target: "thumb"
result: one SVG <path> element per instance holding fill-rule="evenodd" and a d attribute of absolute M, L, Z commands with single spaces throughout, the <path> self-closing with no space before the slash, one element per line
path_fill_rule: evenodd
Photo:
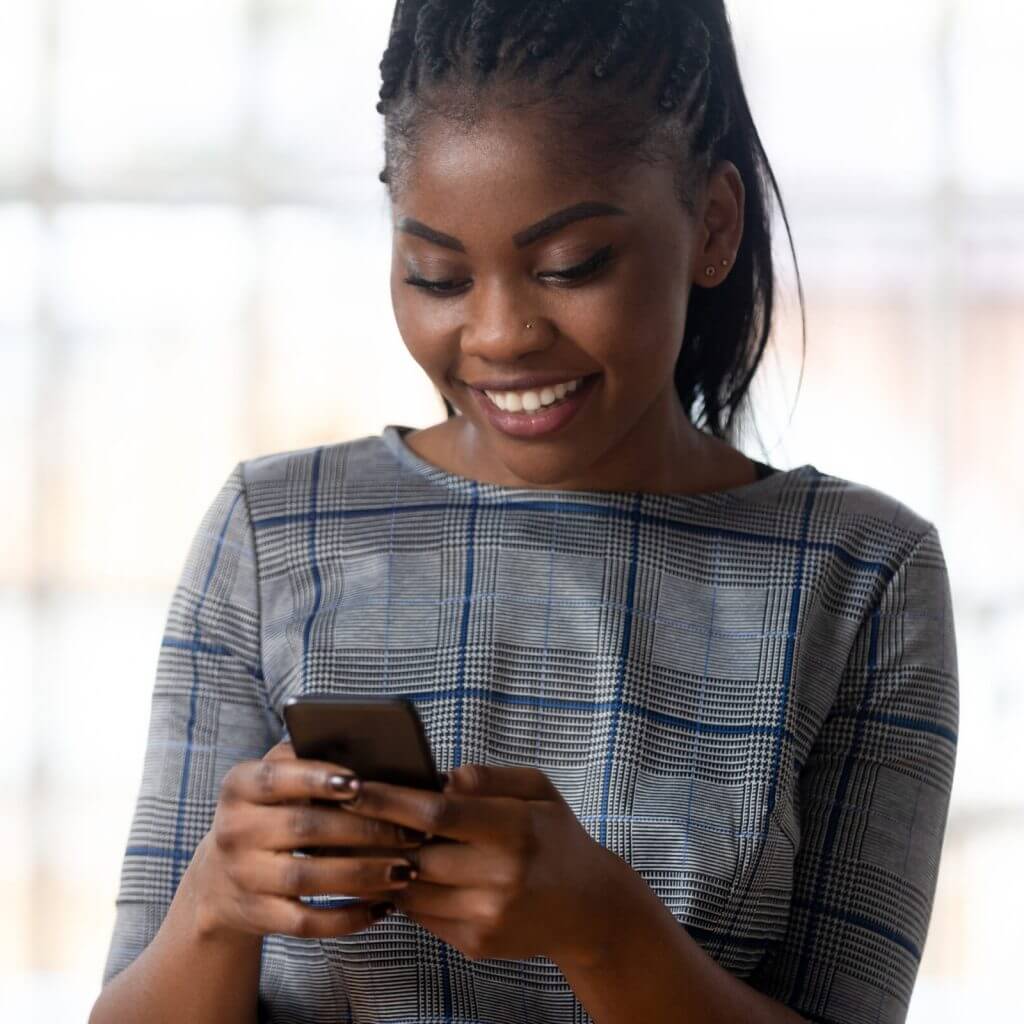
<path fill-rule="evenodd" d="M 451 769 L 447 772 L 440 773 L 442 781 L 442 793 L 460 793 L 464 795 L 470 795 L 478 789 L 476 773 L 468 766 L 464 765 Z"/>
<path fill-rule="evenodd" d="M 547 776 L 538 769 L 525 766 L 505 766 L 474 764 L 465 764 L 451 771 L 449 784 L 445 787 L 444 792 L 455 792 L 467 795 L 509 797 L 527 800 L 561 800 L 560 793 Z"/>

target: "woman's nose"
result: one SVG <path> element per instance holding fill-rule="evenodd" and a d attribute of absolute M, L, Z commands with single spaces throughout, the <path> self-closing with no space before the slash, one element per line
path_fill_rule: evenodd
<path fill-rule="evenodd" d="M 532 351 L 541 351 L 550 345 L 550 327 L 537 309 L 528 305 L 519 290 L 505 286 L 481 287 L 474 288 L 473 300 L 468 307 L 462 337 L 463 352 L 494 363 L 511 362 Z"/>

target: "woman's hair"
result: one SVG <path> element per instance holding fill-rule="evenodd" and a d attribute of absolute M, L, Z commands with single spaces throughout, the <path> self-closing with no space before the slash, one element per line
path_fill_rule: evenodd
<path fill-rule="evenodd" d="M 736 442 L 737 421 L 771 332 L 775 286 L 772 254 L 771 189 L 779 199 L 796 269 L 805 342 L 806 330 L 803 289 L 782 197 L 747 104 L 724 0 L 397 0 L 389 40 L 381 63 L 382 83 L 377 111 L 385 115 L 385 167 L 380 176 L 394 198 L 429 115 L 440 115 L 465 128 L 473 127 L 490 102 L 511 110 L 538 104 L 549 118 L 563 158 L 574 169 L 613 170 L 637 160 L 670 160 L 675 168 L 676 195 L 692 216 L 709 171 L 720 159 L 733 162 L 745 185 L 744 236 L 730 273 L 716 288 L 692 288 L 682 348 L 674 371 L 675 386 L 690 422 L 724 440 Z M 445 398 L 449 419 L 457 412 Z"/>

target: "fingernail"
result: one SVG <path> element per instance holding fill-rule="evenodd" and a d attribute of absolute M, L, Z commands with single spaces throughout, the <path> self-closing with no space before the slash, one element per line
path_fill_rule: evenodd
<path fill-rule="evenodd" d="M 450 774 L 446 772 L 440 773 L 440 777 L 442 784 L 442 788 L 449 783 L 451 778 Z"/>
<path fill-rule="evenodd" d="M 353 775 L 345 775 L 337 774 L 331 776 L 328 781 L 330 787 L 336 792 L 344 798 L 352 799 L 359 794 L 361 784 L 359 779 Z"/>
<path fill-rule="evenodd" d="M 371 905 L 370 910 L 371 917 L 375 919 L 382 918 L 396 910 L 395 904 L 389 902 L 380 902 Z"/>
<path fill-rule="evenodd" d="M 400 840 L 407 843 L 421 843 L 425 841 L 426 835 L 424 832 L 406 827 L 399 827 L 398 829 Z"/>
<path fill-rule="evenodd" d="M 416 877 L 416 872 L 414 872 L 410 864 L 394 864 L 389 867 L 388 878 L 389 881 L 409 881 Z"/>

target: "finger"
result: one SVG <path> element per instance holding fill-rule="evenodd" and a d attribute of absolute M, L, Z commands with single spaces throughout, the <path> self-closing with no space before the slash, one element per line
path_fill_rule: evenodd
<path fill-rule="evenodd" d="M 336 808 L 298 804 L 275 807 L 252 808 L 252 813 L 240 813 L 226 819 L 219 834 L 221 844 L 226 847 L 253 847 L 268 851 L 301 849 L 308 847 L 375 847 L 387 849 L 414 847 L 422 844 L 422 837 L 382 819 L 340 814 Z"/>
<path fill-rule="evenodd" d="M 449 773 L 453 791 L 472 795 L 513 797 L 526 800 L 561 800 L 561 794 L 544 772 L 536 768 L 523 766 L 504 766 L 469 764 L 454 769 Z"/>
<path fill-rule="evenodd" d="M 325 908 L 311 907 L 295 900 L 277 896 L 259 896 L 245 901 L 242 912 L 246 921 L 253 930 L 261 934 L 286 934 L 304 938 L 326 938 L 350 934 L 364 929 L 381 920 L 384 914 L 374 911 L 372 904 L 366 903 L 337 908 Z"/>
<path fill-rule="evenodd" d="M 292 743 L 288 740 L 282 740 L 268 751 L 265 755 L 263 759 L 268 760 L 293 759 L 296 757 Z"/>
<path fill-rule="evenodd" d="M 391 891 L 408 887 L 416 873 L 408 861 L 397 857 L 296 857 L 288 853 L 261 853 L 246 858 L 234 871 L 235 882 L 249 892 L 290 897 L 309 896 L 342 892 L 366 898 L 376 898 L 383 892 L 390 898 Z M 392 877 L 392 867 L 405 868 L 409 877 Z"/>
<path fill-rule="evenodd" d="M 462 842 L 427 844 L 419 848 L 403 851 L 402 855 L 418 870 L 420 883 L 429 882 L 440 886 L 459 887 L 491 887 L 514 886 L 518 880 L 516 863 L 510 854 L 503 851 L 497 846 L 483 847 Z"/>
<path fill-rule="evenodd" d="M 385 820 L 430 834 L 464 841 L 499 842 L 521 834 L 528 826 L 529 807 L 525 801 L 513 798 L 467 796 L 449 792 L 439 793 L 429 790 L 364 780 L 356 800 L 338 804 L 352 816 L 364 816 Z"/>
<path fill-rule="evenodd" d="M 485 910 L 495 898 L 495 893 L 484 888 L 452 887 L 431 884 L 420 879 L 406 888 L 389 894 L 397 907 L 408 915 L 417 917 L 421 915 L 450 920 L 471 921 L 475 918 L 485 916 Z"/>
<path fill-rule="evenodd" d="M 338 788 L 340 780 L 355 779 L 355 773 L 346 767 L 327 762 L 289 757 L 283 745 L 278 745 L 261 760 L 243 762 L 233 767 L 225 777 L 222 791 L 226 798 L 243 800 L 250 803 L 273 804 L 302 799 L 325 799 L 335 801 L 349 800 L 358 794 L 358 789 Z"/>

